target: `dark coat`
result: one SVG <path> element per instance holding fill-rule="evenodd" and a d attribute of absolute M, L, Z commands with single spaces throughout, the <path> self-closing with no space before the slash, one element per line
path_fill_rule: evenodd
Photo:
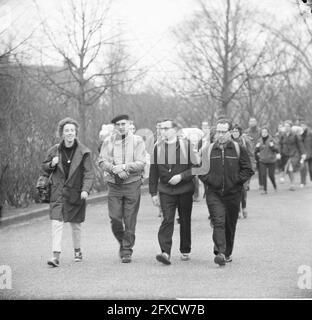
<path fill-rule="evenodd" d="M 269 135 L 265 141 L 264 143 L 263 137 L 259 139 L 255 149 L 255 153 L 258 157 L 260 162 L 265 163 L 275 163 L 277 159 L 276 155 L 279 151 L 279 147 L 278 145 L 273 138 Z M 273 146 L 269 146 L 271 142 L 273 142 Z"/>
<path fill-rule="evenodd" d="M 302 135 L 301 135 L 305 151 L 305 153 L 307 157 L 306 159 L 308 159 L 312 158 L 312 133 L 311 129 L 306 129 Z"/>
<path fill-rule="evenodd" d="M 77 147 L 72 160 L 68 177 L 66 181 L 58 144 L 49 149 L 45 160 L 42 165 L 42 169 L 49 174 L 55 169 L 51 167 L 52 158 L 59 155 L 59 161 L 52 176 L 52 180 L 50 204 L 50 219 L 67 222 L 81 223 L 85 220 L 86 206 L 86 201 L 80 198 L 82 190 L 90 193 L 94 178 L 94 174 L 92 166 L 90 150 L 78 141 Z"/>
<path fill-rule="evenodd" d="M 209 173 L 199 176 L 199 177 L 208 188 L 210 190 L 221 196 L 229 196 L 241 192 L 243 185 L 254 173 L 251 167 L 251 163 L 246 148 L 240 145 L 240 156 L 238 157 L 235 147 L 233 142 L 229 141 L 225 146 L 224 151 L 216 142 L 211 150 L 210 159 L 210 168 Z"/>
<path fill-rule="evenodd" d="M 301 155 L 305 153 L 304 148 L 304 146 L 301 137 L 293 133 L 289 133 L 291 134 L 283 134 L 280 140 L 280 149 L 283 155 L 291 162 L 295 169 L 298 169 L 300 165 L 300 163 L 299 163 Z"/>

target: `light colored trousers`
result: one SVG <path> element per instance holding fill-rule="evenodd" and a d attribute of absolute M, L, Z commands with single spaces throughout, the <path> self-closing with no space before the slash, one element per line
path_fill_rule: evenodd
<path fill-rule="evenodd" d="M 62 236 L 64 223 L 65 222 L 56 220 L 52 220 L 52 251 L 55 252 L 61 252 L 61 248 Z M 72 231 L 72 237 L 74 249 L 82 248 L 81 247 L 81 223 L 69 223 L 71 227 Z"/>

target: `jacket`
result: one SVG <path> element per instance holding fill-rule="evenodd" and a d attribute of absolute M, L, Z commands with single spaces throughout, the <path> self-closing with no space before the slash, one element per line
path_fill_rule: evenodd
<path fill-rule="evenodd" d="M 269 135 L 266 140 L 262 140 L 264 139 L 262 138 L 259 139 L 255 149 L 255 153 L 258 157 L 260 162 L 265 163 L 275 163 L 277 159 L 276 160 L 276 155 L 279 151 L 279 149 L 278 145 L 270 135 Z M 273 146 L 269 146 L 271 142 L 273 142 Z"/>
<path fill-rule="evenodd" d="M 236 194 L 241 192 L 243 185 L 254 173 L 251 167 L 251 163 L 246 149 L 240 145 L 240 156 L 237 155 L 234 144 L 231 140 L 223 146 L 217 143 L 215 143 L 211 151 L 210 158 L 210 169 L 207 174 L 199 176 L 200 180 L 211 190 L 221 196 L 227 196 Z M 207 153 L 207 149 L 202 151 Z"/>
<path fill-rule="evenodd" d="M 303 133 L 301 137 L 302 137 L 302 139 L 305 151 L 306 157 L 306 159 L 308 159 L 312 158 L 312 133 L 311 129 L 306 129 Z"/>
<path fill-rule="evenodd" d="M 86 201 L 80 198 L 82 190 L 90 193 L 94 179 L 94 172 L 92 167 L 90 150 L 77 140 L 77 147 L 72 160 L 69 173 L 67 180 L 65 180 L 65 176 L 58 144 L 49 149 L 46 157 L 42 165 L 42 169 L 49 175 L 53 170 L 52 179 L 50 205 L 50 219 L 59 221 L 80 223 L 85 220 L 86 208 Z M 59 162 L 55 168 L 51 168 L 52 157 L 59 156 Z"/>
<path fill-rule="evenodd" d="M 153 162 L 151 163 L 149 177 L 149 191 L 152 196 L 156 196 L 158 192 L 173 195 L 181 194 L 190 192 L 194 192 L 195 187 L 193 181 L 193 177 L 191 169 L 195 162 L 196 165 L 197 157 L 188 139 L 178 139 L 176 143 L 170 145 L 162 141 L 155 145 L 153 153 Z M 169 184 L 168 182 L 173 176 L 181 174 L 182 179 L 178 184 L 174 185 Z"/>
<path fill-rule="evenodd" d="M 303 145 L 301 137 L 300 137 L 293 133 L 289 133 L 288 135 L 286 134 L 282 135 L 280 141 L 280 149 L 285 156 L 292 159 L 293 162 L 299 162 L 300 158 L 301 155 L 304 154 L 304 145 Z"/>
<path fill-rule="evenodd" d="M 129 132 L 123 140 L 119 135 L 115 134 L 110 136 L 105 139 L 102 145 L 100 154 L 99 159 L 99 165 L 107 174 L 107 181 L 111 183 L 117 183 L 116 178 L 112 170 L 114 165 L 125 164 L 126 170 L 129 174 L 128 178 L 122 180 L 118 179 L 118 184 L 125 184 L 137 181 L 141 179 L 142 177 L 147 157 L 146 155 L 145 144 L 141 136 L 135 135 Z"/>

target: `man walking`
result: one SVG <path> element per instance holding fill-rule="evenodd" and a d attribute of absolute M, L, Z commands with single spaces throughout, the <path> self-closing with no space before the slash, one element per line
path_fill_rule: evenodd
<path fill-rule="evenodd" d="M 231 135 L 230 131 L 233 124 L 228 120 L 223 119 L 218 121 L 216 129 L 215 142 L 203 150 L 203 158 L 208 158 L 210 170 L 205 175 L 201 175 L 200 178 L 204 183 L 206 187 L 206 200 L 213 227 L 214 254 L 215 254 L 214 262 L 221 266 L 228 262 L 232 261 L 231 256 L 234 243 L 235 232 L 240 206 L 241 196 L 243 185 L 254 173 L 251 167 L 251 163 L 245 147 L 234 143 L 231 139 Z"/>
<path fill-rule="evenodd" d="M 301 127 L 303 131 L 302 135 L 301 135 L 306 157 L 305 161 L 301 160 L 302 164 L 302 167 L 300 172 L 301 174 L 301 182 L 303 186 L 306 185 L 306 181 L 307 171 L 309 171 L 309 175 L 311 182 L 312 180 L 312 132 L 311 128 L 309 128 L 307 124 L 303 119 L 301 122 Z"/>
<path fill-rule="evenodd" d="M 129 115 L 121 115 L 116 117 L 111 122 L 115 125 L 114 133 L 105 139 L 102 145 L 99 161 L 100 167 L 108 173 L 107 179 L 108 183 L 108 204 L 109 216 L 111 220 L 112 231 L 120 246 L 119 253 L 122 263 L 130 263 L 135 241 L 135 231 L 137 218 L 140 202 L 142 181 L 141 176 L 145 166 L 146 158 L 145 144 L 141 137 L 132 133 L 130 129 Z"/>
<path fill-rule="evenodd" d="M 172 240 L 174 229 L 174 221 L 176 209 L 178 209 L 179 214 L 180 234 L 180 245 L 181 259 L 185 261 L 190 260 L 191 246 L 191 216 L 193 201 L 194 186 L 192 172 L 191 173 L 192 161 L 196 160 L 194 152 L 190 145 L 189 139 L 178 139 L 178 126 L 173 120 L 164 120 L 160 125 L 160 131 L 163 138 L 156 143 L 152 159 L 153 159 L 150 169 L 149 182 L 149 189 L 154 205 L 160 205 L 162 210 L 163 218 L 158 234 L 158 239 L 161 251 L 156 257 L 158 261 L 166 265 L 171 264 L 170 258 L 171 254 Z"/>
<path fill-rule="evenodd" d="M 250 117 L 248 125 L 249 125 L 248 129 L 246 129 L 245 133 L 248 137 L 251 142 L 252 146 L 252 152 L 250 156 L 251 163 L 252 167 L 253 170 L 257 170 L 258 174 L 258 181 L 260 190 L 264 189 L 263 188 L 263 184 L 261 180 L 260 170 L 260 165 L 259 158 L 255 157 L 254 154 L 255 148 L 257 143 L 261 136 L 261 129 L 258 127 L 256 118 L 252 117 Z"/>
<path fill-rule="evenodd" d="M 294 182 L 295 178 L 294 174 L 300 167 L 300 160 L 305 161 L 306 157 L 303 143 L 300 137 L 293 132 L 292 133 L 292 128 L 293 124 L 290 120 L 286 120 L 284 125 L 285 127 L 285 133 L 280 141 L 280 149 L 286 161 L 285 168 L 285 173 L 288 174 L 290 181 L 290 186 L 289 191 L 295 191 L 295 187 Z"/>

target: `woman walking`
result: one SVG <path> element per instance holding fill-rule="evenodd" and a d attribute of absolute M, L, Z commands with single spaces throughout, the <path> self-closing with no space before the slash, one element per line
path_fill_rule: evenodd
<path fill-rule="evenodd" d="M 260 194 L 267 194 L 267 171 L 272 184 L 275 191 L 277 189 L 276 185 L 275 174 L 275 164 L 277 160 L 276 154 L 279 152 L 278 145 L 274 140 L 270 134 L 267 127 L 263 127 L 261 130 L 261 137 L 256 145 L 255 151 L 255 155 L 259 157 L 259 173 L 261 177 L 263 185 L 263 190 Z"/>
<path fill-rule="evenodd" d="M 52 248 L 53 256 L 47 263 L 52 267 L 59 267 L 63 226 L 65 222 L 69 222 L 72 230 L 72 235 L 74 250 L 74 258 L 76 262 L 82 261 L 81 242 L 81 223 L 85 220 L 86 206 L 86 200 L 90 192 L 94 178 L 91 160 L 90 150 L 81 143 L 77 138 L 79 126 L 77 122 L 70 118 L 65 118 L 58 123 L 58 131 L 61 142 L 48 150 L 47 155 L 42 165 L 42 169 L 48 174 L 52 174 L 52 179 L 50 205 L 50 218 L 52 221 Z"/>

